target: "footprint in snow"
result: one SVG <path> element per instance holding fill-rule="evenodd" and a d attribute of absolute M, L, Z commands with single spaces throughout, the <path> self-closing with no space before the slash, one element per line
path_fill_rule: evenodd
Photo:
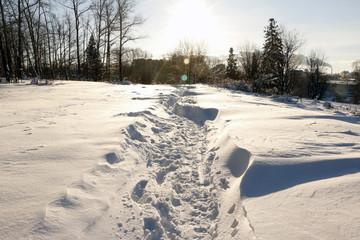
<path fill-rule="evenodd" d="M 144 193 L 145 188 L 148 182 L 147 180 L 143 180 L 139 182 L 138 182 L 134 188 L 132 193 L 131 196 L 132 200 L 138 203 L 139 203 L 139 202 L 142 197 Z"/>

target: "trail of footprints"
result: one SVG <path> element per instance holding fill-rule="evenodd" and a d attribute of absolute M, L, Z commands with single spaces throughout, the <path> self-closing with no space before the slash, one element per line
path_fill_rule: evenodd
<path fill-rule="evenodd" d="M 211 172 L 213 162 L 216 158 L 216 152 L 219 148 L 208 149 L 207 137 L 210 131 L 207 126 L 201 126 L 188 119 L 173 114 L 170 108 L 176 101 L 175 97 L 164 98 L 160 106 L 161 117 L 150 111 L 160 110 L 154 108 L 147 111 L 123 114 L 129 117 L 136 117 L 144 120 L 130 125 L 121 132 L 125 135 L 124 142 L 119 147 L 119 151 L 112 152 L 106 155 L 105 159 L 108 164 L 101 164 L 84 176 L 82 181 L 77 182 L 68 188 L 64 197 L 48 205 L 44 221 L 35 227 L 32 234 L 36 235 L 41 234 L 46 237 L 46 231 L 55 232 L 59 229 L 66 233 L 66 226 L 71 225 L 71 216 L 68 222 L 67 217 L 75 213 L 79 223 L 84 222 L 78 229 L 90 229 L 109 208 L 109 193 L 104 191 L 101 186 L 114 185 L 112 190 L 122 196 L 122 206 L 120 211 L 131 212 L 132 217 L 125 222 L 118 222 L 116 236 L 121 239 L 126 237 L 128 231 L 136 234 L 134 239 L 146 239 L 150 240 L 165 239 L 213 239 L 218 237 L 217 228 L 219 211 L 218 190 L 224 191 L 228 188 L 226 180 L 215 182 Z M 122 188 L 118 188 L 112 183 L 117 175 L 127 173 L 125 169 L 120 168 L 117 164 L 125 161 L 126 154 L 132 151 L 138 153 L 142 159 L 136 159 L 140 163 L 145 162 L 149 170 L 139 182 L 134 182 L 133 188 L 123 195 Z M 229 227 L 231 227 L 231 237 L 235 237 L 239 230 L 239 222 L 235 219 Z M 234 214 L 236 205 L 235 204 L 227 211 L 228 217 Z M 58 219 L 63 219 L 62 227 L 56 227 Z M 89 219 L 94 219 L 94 224 L 88 225 Z M 140 208 L 139 212 L 134 208 L 135 204 Z M 100 199 L 94 198 L 94 196 L 105 196 Z M 143 232 L 139 232 L 141 224 Z M 221 174 L 220 170 L 215 174 Z M 65 237 L 59 234 L 59 238 Z M 91 208 L 86 207 L 91 204 Z M 141 238 L 139 234 L 144 234 Z"/>
<path fill-rule="evenodd" d="M 160 239 L 165 236 L 170 239 L 211 239 L 216 233 L 216 226 L 213 221 L 219 214 L 215 188 L 210 177 L 210 169 L 215 153 L 210 153 L 206 160 L 207 142 L 206 137 L 208 131 L 206 127 L 198 125 L 191 121 L 168 112 L 170 119 L 166 119 L 156 116 L 149 112 L 143 112 L 142 114 L 148 124 L 146 125 L 138 123 L 129 126 L 124 133 L 131 140 L 126 143 L 142 153 L 152 174 L 150 179 L 143 179 L 135 185 L 131 194 L 131 199 L 146 209 L 150 205 L 158 212 L 157 216 L 144 217 L 144 229 L 145 239 Z M 154 135 L 148 136 L 143 133 L 148 131 L 149 127 Z M 154 182 L 156 186 L 149 184 Z"/>

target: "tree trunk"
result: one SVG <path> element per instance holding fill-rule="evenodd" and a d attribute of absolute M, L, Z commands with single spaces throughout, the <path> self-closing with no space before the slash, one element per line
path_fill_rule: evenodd
<path fill-rule="evenodd" d="M 51 50 L 51 41 L 50 37 L 49 24 L 45 13 L 45 18 L 44 16 L 46 29 L 47 37 L 47 41 L 48 55 L 49 67 L 51 74 L 51 78 L 52 78 L 56 77 L 54 75 L 54 70 L 52 65 Z"/>
<path fill-rule="evenodd" d="M 2 20 L 3 33 L 5 46 L 4 45 L 7 59 L 7 64 L 9 75 L 10 78 L 14 78 L 13 73 L 13 67 L 11 54 L 9 41 L 7 33 L 7 25 L 4 13 L 3 5 L 2 0 L 0 0 L 0 8 Z"/>
<path fill-rule="evenodd" d="M 122 48 L 120 45 L 119 56 L 119 76 L 121 83 L 123 80 L 123 73 L 122 58 L 123 54 L 122 53 Z"/>
<path fill-rule="evenodd" d="M 77 13 L 77 11 L 75 11 L 76 33 L 76 45 L 77 61 L 77 78 L 80 79 L 81 77 L 81 68 L 80 51 L 80 47 L 79 30 L 79 17 Z"/>
<path fill-rule="evenodd" d="M 110 68 L 111 64 L 111 47 L 110 43 L 111 33 L 110 29 L 108 29 L 107 38 L 107 51 L 106 56 L 107 54 L 106 61 L 106 72 L 108 81 L 110 81 L 111 77 L 111 72 Z"/>
<path fill-rule="evenodd" d="M 32 49 L 34 63 L 34 67 L 33 68 L 36 75 L 38 76 L 39 72 L 38 53 L 37 43 L 36 42 L 34 28 L 34 19 L 31 17 L 32 13 L 31 13 L 29 8 L 27 8 L 27 14 L 25 14 L 25 18 L 27 22 L 29 35 L 30 35 L 30 38 Z M 26 52 L 29 53 L 29 51 Z"/>
<path fill-rule="evenodd" d="M 123 22 L 122 9 L 120 9 L 119 19 L 120 23 L 120 41 L 119 58 L 119 74 L 120 80 L 122 83 L 123 79 L 123 68 L 122 64 L 123 52 Z"/>
<path fill-rule="evenodd" d="M 5 52 L 3 46 L 2 38 L 0 36 L 0 49 L 1 59 L 5 75 L 7 81 L 10 82 L 9 72 L 8 71 L 8 67 L 6 59 Z"/>
<path fill-rule="evenodd" d="M 18 0 L 18 40 L 18 45 L 16 61 L 17 65 L 17 76 L 16 82 L 17 80 L 17 79 L 21 79 L 23 74 L 22 61 L 23 53 L 22 34 L 22 15 L 21 0 Z"/>

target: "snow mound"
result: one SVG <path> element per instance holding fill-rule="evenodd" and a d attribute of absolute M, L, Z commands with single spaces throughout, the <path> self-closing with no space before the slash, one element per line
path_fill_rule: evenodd
<path fill-rule="evenodd" d="M 208 153 L 208 165 L 211 166 L 213 181 L 218 190 L 218 197 L 221 203 L 221 207 L 218 209 L 217 220 L 217 230 L 213 236 L 216 237 L 218 236 L 227 239 L 233 238 L 240 239 L 254 239 L 253 229 L 247 217 L 247 213 L 243 207 L 240 197 L 240 185 L 244 175 L 251 165 L 253 161 L 253 156 L 249 151 L 239 146 L 236 140 L 229 136 L 228 132 L 223 129 L 219 129 L 220 134 L 216 135 L 209 147 L 210 149 Z"/>
<path fill-rule="evenodd" d="M 252 163 L 253 159 L 252 154 L 247 150 L 238 146 L 235 140 L 230 137 L 225 130 L 220 136 L 220 137 L 215 139 L 212 150 L 216 153 L 217 156 L 216 161 L 216 165 L 223 171 L 227 171 L 229 176 L 235 178 L 239 178 L 244 175 L 244 174 Z"/>
<path fill-rule="evenodd" d="M 182 90 L 181 92 L 180 90 L 180 95 L 183 96 L 195 96 L 199 95 L 199 93 L 187 90 Z"/>
<path fill-rule="evenodd" d="M 210 120 L 215 120 L 218 114 L 218 109 L 210 108 L 205 109 L 198 106 L 190 105 L 184 105 L 176 103 L 173 109 L 174 114 L 175 114 L 181 117 L 184 117 L 194 122 L 199 125 L 204 125 L 205 121 Z"/>
<path fill-rule="evenodd" d="M 234 177 L 240 177 L 244 174 L 248 167 L 250 162 L 251 157 L 251 153 L 245 149 L 241 148 L 235 148 L 230 154 L 228 159 L 227 160 L 226 166 L 227 166 Z"/>
<path fill-rule="evenodd" d="M 219 113 L 218 109 L 212 108 L 203 108 L 199 106 L 195 105 L 196 101 L 194 97 L 198 95 L 198 93 L 189 91 L 183 89 L 185 88 L 180 88 L 176 94 L 172 94 L 165 96 L 160 102 L 163 106 L 173 113 L 180 117 L 183 117 L 188 119 L 201 126 L 203 126 L 207 120 L 214 121 Z M 191 87 L 187 87 L 188 89 Z"/>

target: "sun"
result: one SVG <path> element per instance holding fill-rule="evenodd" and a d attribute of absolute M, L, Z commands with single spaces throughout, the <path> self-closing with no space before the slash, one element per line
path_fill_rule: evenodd
<path fill-rule="evenodd" d="M 176 4 L 174 9 L 172 12 L 172 18 L 170 24 L 170 39 L 177 41 L 184 39 L 204 40 L 205 42 L 209 42 L 213 38 L 214 32 L 213 25 L 214 27 L 214 21 L 212 13 L 210 7 L 206 5 L 205 1 L 201 0 L 182 0 Z"/>

